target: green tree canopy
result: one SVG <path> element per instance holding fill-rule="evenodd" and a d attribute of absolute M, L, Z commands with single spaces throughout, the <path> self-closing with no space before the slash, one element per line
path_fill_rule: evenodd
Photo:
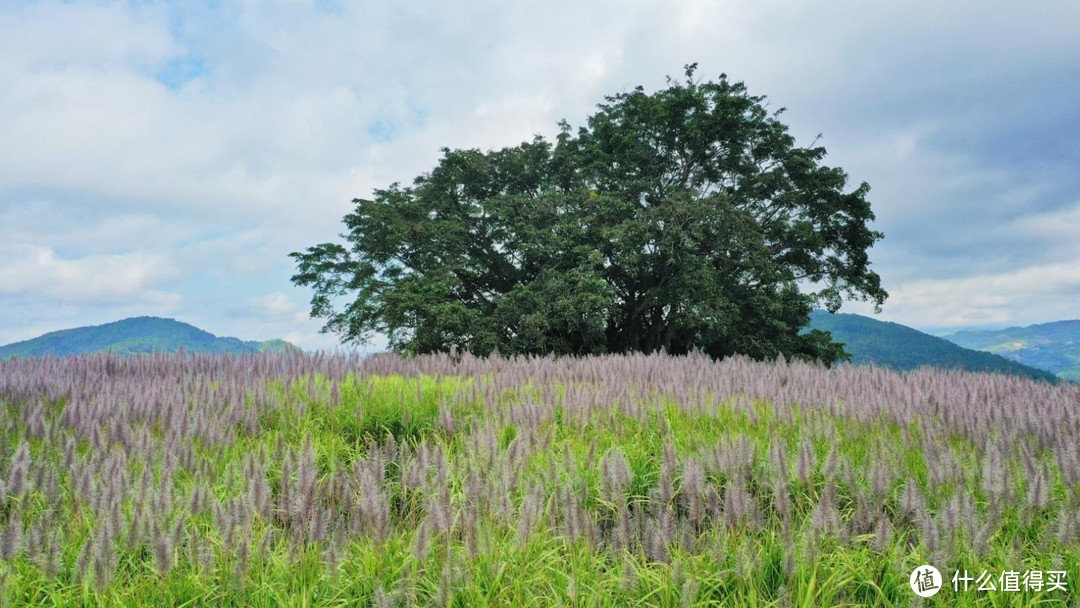
<path fill-rule="evenodd" d="M 758 358 L 790 357 L 834 360 L 844 354 L 825 332 L 799 333 L 815 306 L 836 311 L 844 298 L 871 301 L 879 308 L 887 296 L 866 252 L 883 235 L 867 227 L 873 219 L 865 182 L 847 192 L 845 171 L 820 164 L 826 153 L 823 147 L 798 147 L 776 112 L 767 112 L 763 98 L 721 75 L 717 81 L 694 81 L 694 66 L 687 66 L 685 82 L 669 80 L 667 88 L 648 95 L 641 87 L 609 97 L 575 134 L 565 120 L 554 144 L 540 136 L 517 146 L 489 152 L 444 149 L 436 168 L 405 186 L 394 184 L 354 203 L 356 208 L 344 218 L 346 244 L 325 243 L 291 254 L 298 266 L 292 282 L 314 288 L 310 314 L 327 320 L 324 329 L 361 344 L 376 332 L 389 336 L 391 349 L 416 353 L 456 349 L 474 352 L 581 354 L 630 351 L 682 353 L 700 350 L 717 357 L 738 353 Z"/>

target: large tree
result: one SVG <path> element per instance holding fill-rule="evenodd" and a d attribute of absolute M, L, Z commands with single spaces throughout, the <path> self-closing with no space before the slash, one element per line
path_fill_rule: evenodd
<path fill-rule="evenodd" d="M 314 288 L 310 314 L 327 320 L 324 329 L 361 344 L 375 332 L 387 335 L 394 350 L 417 353 L 455 349 L 475 352 L 580 354 L 631 351 L 681 353 L 700 350 L 717 357 L 738 353 L 758 358 L 790 357 L 834 360 L 844 353 L 826 332 L 801 332 L 813 307 L 837 310 L 844 298 L 871 301 L 879 308 L 887 296 L 866 252 L 883 235 L 867 226 L 873 219 L 865 182 L 847 192 L 845 171 L 823 165 L 823 147 L 798 147 L 778 115 L 766 110 L 764 97 L 750 95 L 742 83 L 694 80 L 694 66 L 687 66 L 685 82 L 669 80 L 667 88 L 648 95 L 641 87 L 609 97 L 575 134 L 565 120 L 555 143 L 540 138 L 498 151 L 444 150 L 436 168 L 405 186 L 394 184 L 354 203 L 356 208 L 344 218 L 346 244 L 325 243 L 291 254 L 298 266 L 293 283 Z"/>

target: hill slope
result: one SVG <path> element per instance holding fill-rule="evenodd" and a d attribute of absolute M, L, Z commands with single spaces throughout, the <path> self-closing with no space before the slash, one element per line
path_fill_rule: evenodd
<path fill-rule="evenodd" d="M 834 340 L 845 344 L 845 348 L 852 356 L 852 362 L 858 364 L 872 363 L 900 370 L 908 370 L 923 366 L 964 369 L 970 371 L 1004 373 L 1051 381 L 1057 380 L 1052 374 L 1026 366 L 993 354 L 964 348 L 945 340 L 896 323 L 880 321 L 859 315 L 849 314 L 831 314 L 824 311 L 814 311 L 811 315 L 810 329 L 830 330 Z"/>
<path fill-rule="evenodd" d="M 994 353 L 1029 366 L 1048 371 L 1068 380 L 1080 381 L 1080 320 L 1068 320 L 1022 327 L 1015 327 L 999 330 L 961 331 L 943 338 L 964 347 Z"/>
<path fill-rule="evenodd" d="M 156 352 L 176 352 L 183 348 L 186 352 L 201 353 L 232 353 L 273 351 L 278 352 L 297 348 L 284 340 L 254 341 L 244 341 L 229 337 L 219 337 L 186 323 L 171 319 L 144 316 L 131 318 L 96 326 L 82 327 L 51 332 L 32 339 L 0 347 L 0 358 L 43 356 L 47 355 L 66 356 L 111 351 L 122 355 Z"/>

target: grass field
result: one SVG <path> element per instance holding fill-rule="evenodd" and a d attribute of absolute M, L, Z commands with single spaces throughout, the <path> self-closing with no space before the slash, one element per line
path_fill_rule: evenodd
<path fill-rule="evenodd" d="M 442 356 L 411 358 L 269 355 L 100 357 L 0 361 L 0 603 L 7 605 L 602 606 L 1077 605 L 1080 595 L 1080 385 L 1053 386 L 1012 377 L 923 370 L 902 376 L 881 369 L 654 356 L 513 360 Z M 908 585 L 913 569 L 934 564 L 944 576 L 941 593 L 924 601 Z M 976 579 L 986 571 L 998 591 L 979 591 Z M 953 589 L 953 574 L 970 574 L 969 590 Z"/>

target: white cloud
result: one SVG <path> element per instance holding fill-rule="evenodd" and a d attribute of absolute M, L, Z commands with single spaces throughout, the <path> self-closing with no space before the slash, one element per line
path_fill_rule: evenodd
<path fill-rule="evenodd" d="M 177 305 L 179 296 L 154 289 L 156 285 L 176 277 L 177 271 L 163 256 L 141 252 L 119 255 L 111 254 L 87 256 L 73 259 L 60 258 L 51 248 L 31 245 L 7 245 L 0 247 L 0 257 L 4 262 L 0 269 L 0 294 L 83 303 L 116 303 L 144 300 L 158 307 L 168 307 Z"/>
<path fill-rule="evenodd" d="M 1057 259 L 1073 260 L 1080 267 L 1080 241 L 1077 237 L 1080 233 L 1080 201 L 1072 206 L 1043 213 L 1030 214 L 1016 220 L 1010 228 L 1044 244 L 1051 254 Z"/>
<path fill-rule="evenodd" d="M 272 319 L 295 318 L 297 306 L 290 295 L 280 292 L 276 292 L 249 300 L 249 304 L 254 315 L 261 317 Z"/>
<path fill-rule="evenodd" d="M 970 276 L 958 279 L 940 280 L 931 279 L 910 281 L 891 288 L 889 303 L 881 318 L 924 329 L 975 326 L 1025 325 L 1068 318 L 1077 318 L 1080 312 L 1075 306 L 1080 299 L 1080 262 L 1031 266 L 1008 272 Z M 851 304 L 844 307 L 844 312 L 869 313 L 869 307 L 861 304 Z"/>
<path fill-rule="evenodd" d="M 114 3 L 93 4 L 45 1 L 8 5 L 0 13 L 0 46 L 4 51 L 2 64 L 16 63 L 37 71 L 57 71 L 83 65 L 92 69 L 110 68 L 117 65 L 138 69 L 150 70 L 159 63 L 175 55 L 178 49 L 169 32 L 164 15 L 150 10 L 133 10 Z"/>

